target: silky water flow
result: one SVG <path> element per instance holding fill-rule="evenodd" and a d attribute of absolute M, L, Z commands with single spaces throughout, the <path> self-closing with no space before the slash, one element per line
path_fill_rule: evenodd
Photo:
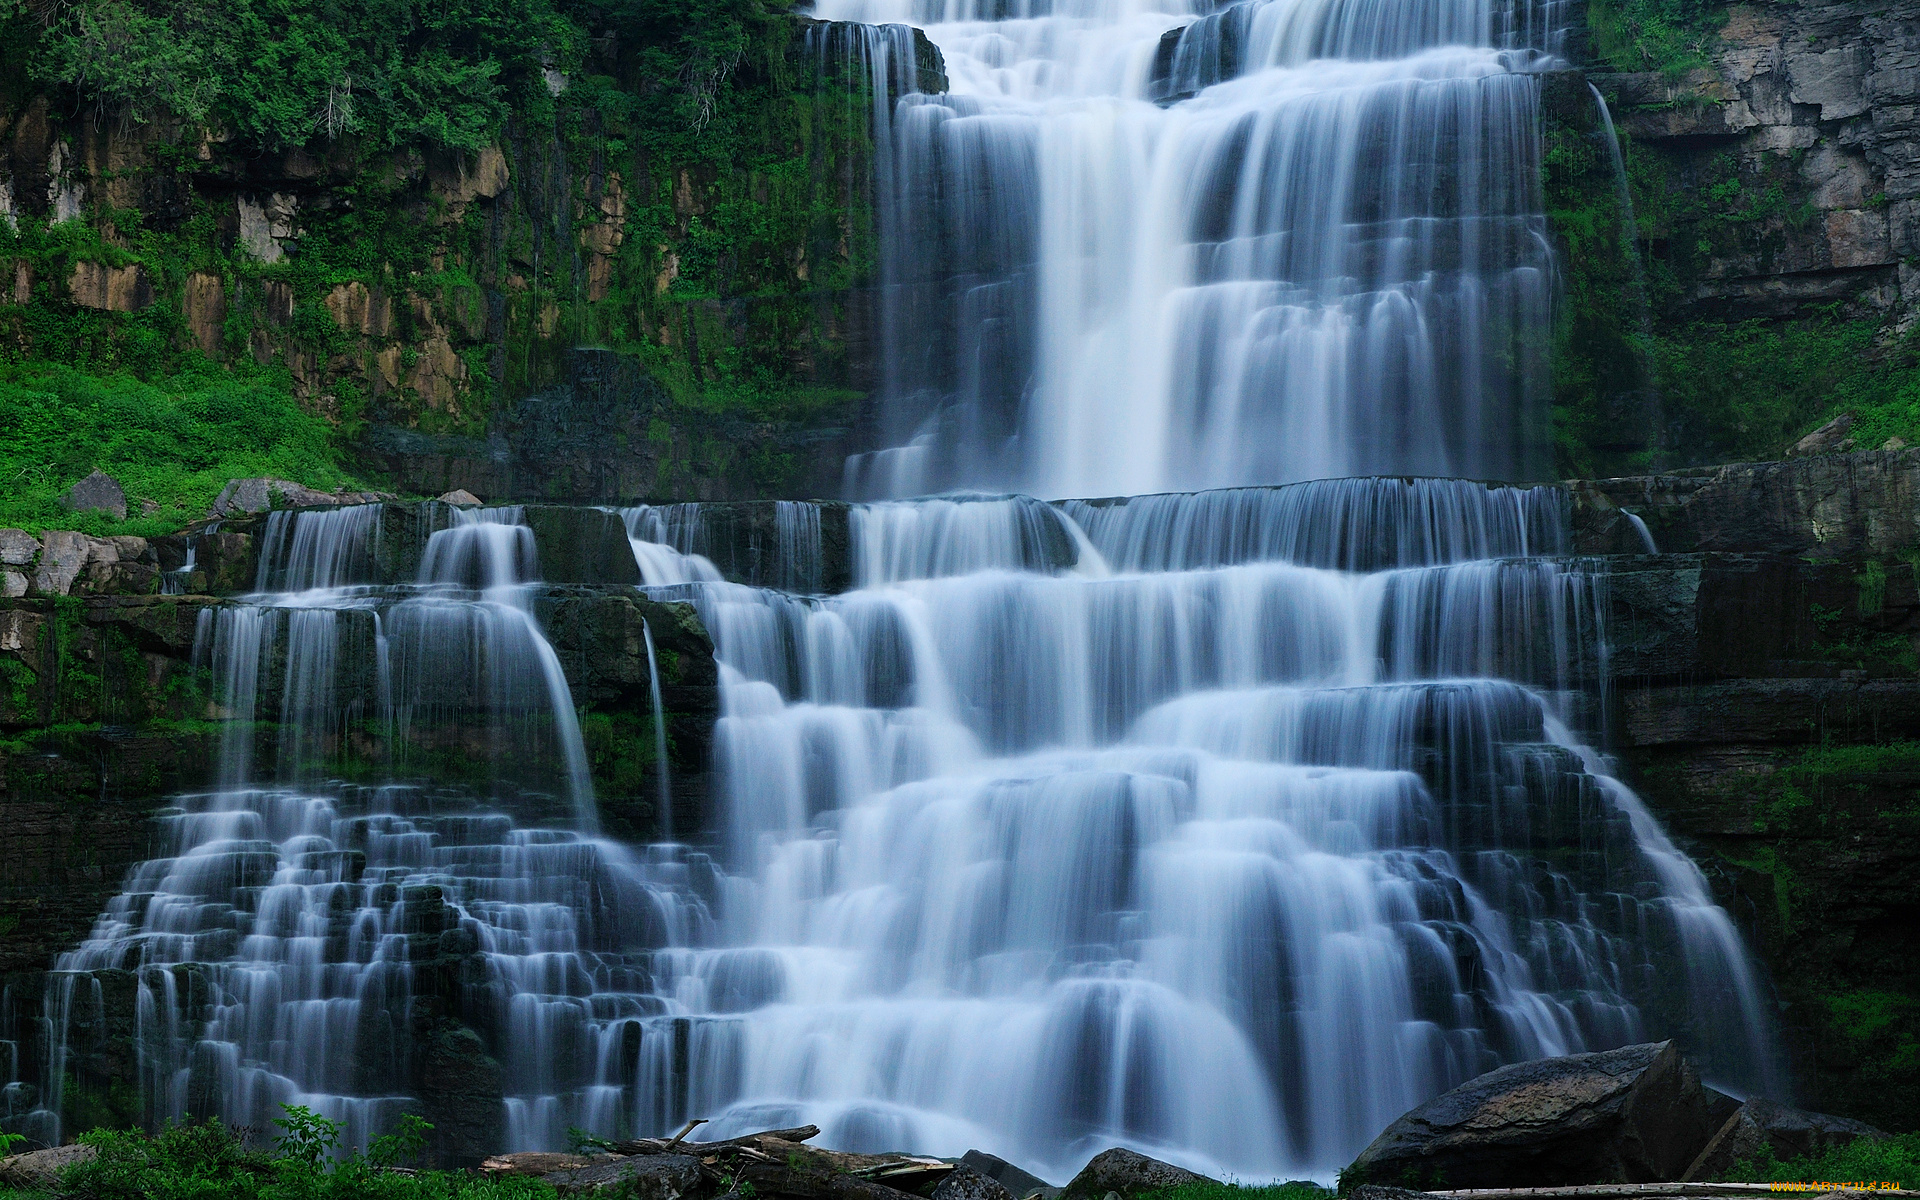
<path fill-rule="evenodd" d="M 1369 474 L 1534 478 L 1545 436 L 1544 348 L 1551 262 L 1539 197 L 1538 70 L 1555 65 L 1561 6 L 1520 0 L 1260 0 L 1191 12 L 1154 0 L 819 0 L 813 47 L 824 69 L 864 74 L 873 90 L 885 346 L 881 449 L 848 462 L 849 491 L 869 498 L 989 489 L 855 504 L 848 515 L 853 589 L 821 596 L 823 511 L 784 501 L 758 588 L 723 581 L 700 504 L 622 510 L 646 593 L 696 604 L 721 660 L 712 827 L 636 851 L 601 838 L 568 683 L 534 615 L 538 549 L 515 509 L 438 513 L 411 535 L 370 507 L 271 516 L 256 594 L 208 612 L 200 643 L 228 715 L 216 787 L 163 813 L 167 855 L 137 867 L 86 943 L 62 958 L 45 1002 L 50 1058 L 28 1132 L 57 1139 L 63 1067 L 114 969 L 137 978 L 139 1078 L 150 1117 L 214 1114 L 259 1127 L 286 1101 L 341 1119 L 356 1142 L 403 1110 L 417 1010 L 448 990 L 502 1065 L 504 1149 L 560 1148 L 571 1126 L 602 1136 L 663 1133 L 703 1116 L 713 1137 L 811 1121 L 846 1150 L 992 1151 L 1057 1181 L 1115 1143 L 1222 1176 L 1328 1178 L 1406 1108 L 1498 1064 L 1676 1035 L 1721 1087 L 1781 1093 L 1763 982 L 1701 875 L 1591 747 L 1604 739 L 1604 570 L 1567 554 L 1566 497 L 1555 489 Z M 943 49 L 951 92 L 917 95 L 905 21 Z M 398 537 L 423 537 L 415 584 L 372 584 Z M 450 954 L 484 966 L 451 984 L 428 964 Z M 325 781 L 346 757 L 373 783 Z"/>

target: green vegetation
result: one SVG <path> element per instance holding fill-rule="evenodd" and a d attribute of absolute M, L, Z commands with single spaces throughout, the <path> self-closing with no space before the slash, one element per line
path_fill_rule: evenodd
<path fill-rule="evenodd" d="M 297 406 L 283 384 L 204 370 L 145 384 L 127 374 L 97 375 L 57 364 L 0 364 L 0 525 L 37 530 L 50 527 L 149 535 L 171 532 L 204 514 L 222 486 L 234 476 L 274 475 L 325 488 L 350 483 L 327 423 Z M 68 513 L 60 501 L 65 487 L 97 467 L 116 477 L 128 495 L 129 521 L 117 524 L 103 513 Z"/>
<path fill-rule="evenodd" d="M 1616 70 L 1627 72 L 1656 71 L 1673 79 L 1685 75 L 1688 71 L 1710 65 L 1708 54 L 1727 15 L 1726 5 L 1716 0 L 1589 0 L 1588 22 L 1597 55 Z"/>
<path fill-rule="evenodd" d="M 543 1200 L 555 1194 L 549 1184 L 524 1178 L 493 1178 L 460 1172 L 396 1170 L 418 1159 L 431 1126 L 414 1115 L 403 1116 L 394 1132 L 375 1139 L 368 1147 L 339 1153 L 340 1126 L 301 1107 L 287 1105 L 271 1152 L 253 1148 L 245 1134 L 215 1121 L 170 1126 L 158 1134 L 99 1129 L 79 1139 L 99 1151 L 96 1160 L 70 1167 L 49 1197 L 87 1197 L 91 1200 Z M 31 1193 L 0 1193 L 3 1200 L 27 1200 Z"/>
<path fill-rule="evenodd" d="M 1755 1159 L 1742 1162 L 1727 1178 L 1728 1182 L 1754 1182 L 1891 1183 L 1910 1188 L 1920 1176 L 1920 1134 L 1907 1133 L 1880 1140 L 1859 1140 L 1822 1154 L 1782 1162 L 1768 1152 Z"/>

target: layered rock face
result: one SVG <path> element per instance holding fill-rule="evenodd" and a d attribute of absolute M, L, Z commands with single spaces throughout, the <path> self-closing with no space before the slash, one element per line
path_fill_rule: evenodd
<path fill-rule="evenodd" d="M 1731 466 L 1698 473 L 1572 483 L 1577 551 L 1628 555 L 1643 542 L 1624 512 L 1638 513 L 1665 554 L 1617 558 L 1608 583 L 1612 742 L 1641 794 L 1710 877 L 1721 900 L 1748 929 L 1773 978 L 1804 1104 L 1900 1130 L 1920 1117 L 1920 1071 L 1914 1070 L 1913 1014 L 1920 1009 L 1920 888 L 1914 884 L 1920 855 L 1920 678 L 1915 671 L 1920 612 L 1914 562 L 1920 547 L 1920 454 L 1900 450 Z"/>
<path fill-rule="evenodd" d="M 1690 310 L 1713 319 L 1796 316 L 1814 305 L 1838 301 L 1908 322 L 1920 297 L 1920 273 L 1910 263 L 1920 245 L 1920 17 L 1902 7 L 1871 3 L 1733 4 L 1709 52 L 1714 65 L 1675 77 L 1659 71 L 1594 75 L 1594 82 L 1609 97 L 1623 132 L 1653 150 L 1671 185 L 1694 203 L 1671 228 L 1652 229 L 1654 257 L 1668 257 L 1668 240 L 1696 242 L 1706 252 L 1691 276 Z M 1712 220 L 1770 193 L 1775 198 L 1733 228 L 1708 228 Z"/>

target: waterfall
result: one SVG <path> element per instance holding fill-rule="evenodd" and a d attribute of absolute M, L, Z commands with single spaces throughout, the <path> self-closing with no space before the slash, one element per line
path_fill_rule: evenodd
<path fill-rule="evenodd" d="M 848 464 L 853 495 L 910 495 L 962 485 L 1066 496 L 1151 492 L 1394 472 L 1513 479 L 1543 474 L 1547 441 L 1546 353 L 1552 270 L 1541 194 L 1538 71 L 1553 67 L 1565 24 L 1562 4 L 1249 0 L 1220 9 L 1176 0 L 985 6 L 965 0 L 817 0 L 818 16 L 865 22 L 921 21 L 946 58 L 949 93 L 905 96 L 892 117 L 881 202 L 884 335 L 883 448 Z"/>

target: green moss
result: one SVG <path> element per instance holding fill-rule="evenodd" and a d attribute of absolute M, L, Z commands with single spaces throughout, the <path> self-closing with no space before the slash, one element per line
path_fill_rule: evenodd
<path fill-rule="evenodd" d="M 1727 19 L 1726 5 L 1711 0 L 1589 0 L 1587 18 L 1596 55 L 1616 70 L 1627 72 L 1655 71 L 1675 79 L 1691 70 L 1711 66 L 1710 52 L 1717 41 L 1717 32 Z"/>

